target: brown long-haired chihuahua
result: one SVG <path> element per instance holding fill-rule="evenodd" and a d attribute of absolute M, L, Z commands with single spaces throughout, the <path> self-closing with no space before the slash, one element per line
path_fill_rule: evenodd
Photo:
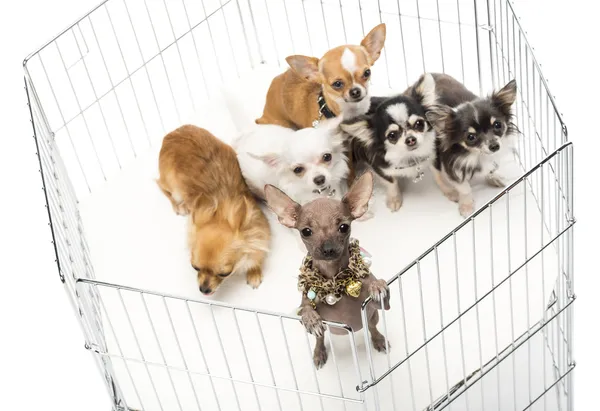
<path fill-rule="evenodd" d="M 212 295 L 223 281 L 232 274 L 245 274 L 249 285 L 256 289 L 262 281 L 262 265 L 268 251 L 270 238 L 270 228 L 267 220 L 248 188 L 241 173 L 235 151 L 206 130 L 192 125 L 185 125 L 165 135 L 159 157 L 160 176 L 156 183 L 171 202 L 174 210 L 177 214 L 190 216 L 188 240 L 191 252 L 191 265 L 197 272 L 199 290 L 205 295 Z"/>

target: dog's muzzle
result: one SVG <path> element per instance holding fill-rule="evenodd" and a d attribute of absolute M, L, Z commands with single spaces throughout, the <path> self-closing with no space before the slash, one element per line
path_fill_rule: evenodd
<path fill-rule="evenodd" d="M 326 260 L 333 260 L 337 259 L 341 255 L 341 251 L 335 242 L 328 240 L 323 243 L 319 249 L 321 255 L 321 259 Z"/>
<path fill-rule="evenodd" d="M 368 92 L 367 89 L 359 86 L 354 86 L 348 91 L 348 96 L 344 98 L 345 101 L 349 103 L 356 103 L 361 102 L 364 98 L 368 96 Z"/>
<path fill-rule="evenodd" d="M 486 154 L 490 155 L 495 153 L 499 151 L 500 149 L 501 148 L 499 143 L 497 142 L 493 142 L 487 145 L 486 145 L 482 151 Z"/>

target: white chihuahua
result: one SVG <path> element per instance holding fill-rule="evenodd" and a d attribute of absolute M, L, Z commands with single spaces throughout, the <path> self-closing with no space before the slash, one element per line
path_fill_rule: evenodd
<path fill-rule="evenodd" d="M 341 198 L 347 190 L 348 160 L 344 152 L 343 137 L 339 129 L 339 118 L 321 122 L 317 128 L 309 128 L 294 130 L 275 125 L 256 125 L 237 138 L 233 143 L 243 175 L 252 192 L 261 199 L 265 199 L 264 188 L 267 184 L 275 186 L 288 194 L 292 199 L 302 205 L 319 197 Z"/>

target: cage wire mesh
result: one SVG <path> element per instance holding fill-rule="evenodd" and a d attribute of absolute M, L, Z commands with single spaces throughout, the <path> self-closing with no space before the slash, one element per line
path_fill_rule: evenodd
<path fill-rule="evenodd" d="M 116 409 L 170 410 L 423 409 L 573 409 L 572 376 L 573 229 L 572 150 L 564 125 L 510 1 L 422 0 L 382 1 L 338 0 L 107 0 L 24 60 L 25 82 L 59 274 Z M 328 340 L 331 366 L 326 374 L 312 366 L 311 340 L 293 315 L 162 294 L 96 279 L 79 209 L 81 199 L 91 198 L 172 129 L 186 122 L 196 123 L 221 97 L 221 86 L 269 66 L 283 71 L 287 54 L 320 55 L 338 44 L 357 43 L 369 29 L 383 21 L 387 26 L 386 47 L 374 69 L 373 87 L 400 92 L 426 71 L 447 72 L 481 95 L 516 78 L 519 92 L 514 109 L 520 134 L 515 153 L 522 176 L 388 281 L 394 303 L 390 311 L 381 311 L 380 331 L 394 342 L 394 350 L 376 356 L 366 332 L 363 339 L 343 324 L 326 323 L 343 335 Z"/>

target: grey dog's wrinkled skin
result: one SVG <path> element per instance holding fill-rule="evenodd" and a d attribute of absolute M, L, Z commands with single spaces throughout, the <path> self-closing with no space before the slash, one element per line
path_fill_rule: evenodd
<path fill-rule="evenodd" d="M 292 200 L 280 190 L 268 184 L 264 189 L 268 207 L 277 214 L 281 223 L 285 226 L 299 230 L 309 255 L 313 257 L 313 265 L 324 278 L 332 278 L 349 264 L 350 223 L 360 217 L 366 212 L 373 187 L 373 175 L 368 171 L 358 179 L 342 201 L 326 198 L 320 198 L 301 206 Z M 316 309 L 312 307 L 309 299 L 303 294 L 301 305 L 301 320 L 307 331 L 317 338 L 313 359 L 316 367 L 320 368 L 327 362 L 327 352 L 324 343 L 324 328 L 323 320 L 339 322 L 349 325 L 354 332 L 362 329 L 361 312 L 361 305 L 367 297 L 371 296 L 372 300 L 367 308 L 368 326 L 374 347 L 377 351 L 384 352 L 390 347 L 385 338 L 376 328 L 379 318 L 378 310 L 383 299 L 384 309 L 389 310 L 389 290 L 386 282 L 371 275 L 362 279 L 362 287 L 358 299 L 344 294 L 334 306 L 323 302 L 317 303 Z M 331 332 L 335 334 L 341 334 L 345 332 L 332 327 Z M 344 224 L 348 226 L 347 231 L 339 228 Z M 310 230 L 311 235 L 305 236 L 306 229 Z"/>

